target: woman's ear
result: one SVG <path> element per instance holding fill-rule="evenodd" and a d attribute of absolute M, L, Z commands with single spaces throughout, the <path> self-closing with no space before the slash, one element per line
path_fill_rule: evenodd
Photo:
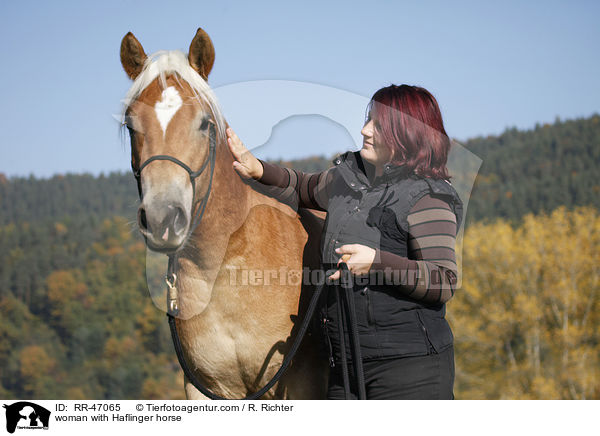
<path fill-rule="evenodd" d="M 132 33 L 128 32 L 121 41 L 120 56 L 122 65 L 125 71 L 130 78 L 130 79 L 134 80 L 138 77 L 142 70 L 147 57 L 142 46 Z"/>
<path fill-rule="evenodd" d="M 215 55 L 214 47 L 207 33 L 199 27 L 196 34 L 190 45 L 188 59 L 191 66 L 202 76 L 204 80 L 207 80 L 214 63 Z"/>

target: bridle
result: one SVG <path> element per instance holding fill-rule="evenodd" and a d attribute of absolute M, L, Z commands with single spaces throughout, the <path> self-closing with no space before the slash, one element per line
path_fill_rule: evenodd
<path fill-rule="evenodd" d="M 136 169 L 132 166 L 133 173 L 136 179 L 139 197 L 142 199 L 141 173 L 144 168 L 154 161 L 163 160 L 172 162 L 184 169 L 188 173 L 192 188 L 192 201 L 195 201 L 196 193 L 196 188 L 195 179 L 201 175 L 210 163 L 210 174 L 208 188 L 205 194 L 199 202 L 192 206 L 192 210 L 196 210 L 195 214 L 191 222 L 187 237 L 191 236 L 200 222 L 204 213 L 209 196 L 211 191 L 216 159 L 216 131 L 214 122 L 209 121 L 209 155 L 198 171 L 193 171 L 190 167 L 180 160 L 170 155 L 156 155 L 152 156 L 145 161 Z M 169 260 L 167 274 L 165 279 L 168 287 L 167 298 L 167 313 L 176 316 L 179 312 L 176 282 L 177 278 L 177 257 L 179 250 L 168 255 Z"/>
<path fill-rule="evenodd" d="M 132 166 L 133 173 L 136 179 L 139 197 L 142 198 L 141 175 L 142 170 L 154 161 L 160 160 L 164 160 L 172 162 L 184 169 L 188 174 L 192 185 L 193 199 L 195 199 L 196 191 L 195 179 L 201 175 L 209 163 L 211 167 L 210 172 L 210 177 L 207 192 L 201 200 L 199 205 L 196 209 L 196 213 L 193 219 L 188 235 L 191 235 L 199 223 L 202 217 L 211 189 L 215 164 L 216 154 L 216 135 L 215 124 L 209 121 L 209 156 L 198 171 L 193 171 L 190 167 L 180 160 L 170 155 L 156 155 L 152 156 L 145 161 L 136 169 Z"/>

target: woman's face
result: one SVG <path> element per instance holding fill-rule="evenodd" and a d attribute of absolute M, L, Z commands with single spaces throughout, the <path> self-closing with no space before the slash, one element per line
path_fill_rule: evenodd
<path fill-rule="evenodd" d="M 390 150 L 382 144 L 377 142 L 375 139 L 375 121 L 369 117 L 369 119 L 361 131 L 363 138 L 363 146 L 360 152 L 360 156 L 365 160 L 378 167 L 382 167 L 391 160 L 392 154 Z"/>

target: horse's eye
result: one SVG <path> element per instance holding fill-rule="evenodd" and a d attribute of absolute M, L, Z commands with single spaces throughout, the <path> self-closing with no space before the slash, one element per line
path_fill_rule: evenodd
<path fill-rule="evenodd" d="M 133 141 L 133 139 L 135 135 L 135 130 L 131 125 L 131 124 L 126 123 L 125 126 L 127 129 L 130 137 Z"/>
<path fill-rule="evenodd" d="M 133 121 L 131 116 L 127 115 L 124 119 L 123 122 L 123 126 L 127 128 L 130 133 L 132 133 L 134 129 L 133 128 Z"/>
<path fill-rule="evenodd" d="M 209 117 L 211 116 L 206 116 L 206 117 L 202 119 L 201 124 L 199 129 L 202 130 L 207 130 L 210 125 L 210 124 L 214 124 L 214 121 Z"/>

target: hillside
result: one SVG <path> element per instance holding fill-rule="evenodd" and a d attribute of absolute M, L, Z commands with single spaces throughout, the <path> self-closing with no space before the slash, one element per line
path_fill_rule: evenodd
<path fill-rule="evenodd" d="M 468 141 L 465 146 L 483 160 L 472 194 L 469 205 L 469 218 L 475 221 L 485 218 L 503 217 L 512 220 L 518 220 L 527 213 L 549 212 L 562 205 L 569 207 L 590 205 L 600 209 L 600 182 L 598 178 L 600 161 L 600 116 L 596 114 L 589 118 L 564 121 L 557 120 L 554 124 L 537 125 L 533 130 L 523 131 L 511 129 L 496 137 L 475 138 Z"/>
<path fill-rule="evenodd" d="M 498 136 L 479 137 L 468 140 L 463 146 L 483 160 L 469 203 L 468 217 L 474 221 L 498 217 L 517 219 L 529 212 L 552 211 L 561 204 L 568 207 L 590 205 L 600 208 L 600 182 L 596 178 L 600 161 L 600 114 L 588 118 L 564 121 L 557 120 L 554 124 L 536 125 L 534 129 L 525 131 L 510 129 Z M 129 173 L 114 172 L 97 177 L 86 175 L 58 175 L 49 179 L 23 178 L 8 179 L 0 174 L 0 226 L 10 223 L 68 219 L 85 216 L 91 219 L 119 216 L 134 219 L 138 200 L 133 176 Z M 328 157 L 321 156 L 289 161 L 272 161 L 278 164 L 309 172 L 321 171 L 329 167 L 334 156 Z M 461 155 L 450 153 L 449 167 L 473 171 L 457 160 Z M 459 184 L 465 176 L 459 172 L 451 175 Z"/>

